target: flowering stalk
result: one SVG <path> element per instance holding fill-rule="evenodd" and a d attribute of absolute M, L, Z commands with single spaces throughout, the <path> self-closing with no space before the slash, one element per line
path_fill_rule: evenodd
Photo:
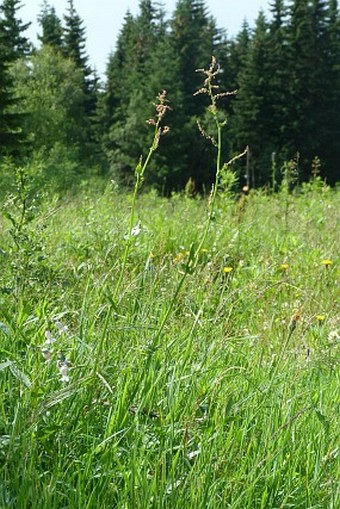
<path fill-rule="evenodd" d="M 217 103 L 220 98 L 235 94 L 237 91 L 227 92 L 219 92 L 219 85 L 215 83 L 216 76 L 220 73 L 220 67 L 217 63 L 213 55 L 209 69 L 197 69 L 197 72 L 203 73 L 206 77 L 203 86 L 193 95 L 206 94 L 209 96 L 211 103 L 208 109 L 213 118 L 216 128 L 217 139 L 207 134 L 199 121 L 198 124 L 199 129 L 202 135 L 210 141 L 217 151 L 216 160 L 215 180 L 212 186 L 208 203 L 208 215 L 204 231 L 200 242 L 195 253 L 195 267 L 197 264 L 199 254 L 204 244 L 213 219 L 218 186 L 222 170 L 226 169 L 247 153 L 248 148 L 222 165 L 222 129 L 226 126 L 227 120 L 220 121 L 218 114 L 218 108 Z"/>
<path fill-rule="evenodd" d="M 155 104 L 156 114 L 155 118 L 148 119 L 147 124 L 154 126 L 154 133 L 152 142 L 149 148 L 149 150 L 144 162 L 141 156 L 135 170 L 135 182 L 132 200 L 129 224 L 128 232 L 126 238 L 126 244 L 119 276 L 112 299 L 115 300 L 118 294 L 124 275 L 128 257 L 130 250 L 132 237 L 133 237 L 136 203 L 138 192 L 144 180 L 144 175 L 153 154 L 157 150 L 161 136 L 166 134 L 169 130 L 169 126 L 161 126 L 161 123 L 166 113 L 170 108 L 167 104 L 166 93 L 164 89 L 157 97 L 159 103 Z"/>

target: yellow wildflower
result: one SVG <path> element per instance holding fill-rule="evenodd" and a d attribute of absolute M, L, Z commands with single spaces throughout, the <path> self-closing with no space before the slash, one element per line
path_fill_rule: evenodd
<path fill-rule="evenodd" d="M 326 267 L 331 266 L 333 263 L 333 261 L 329 259 L 325 259 L 321 261 L 321 264 L 325 266 Z"/>
<path fill-rule="evenodd" d="M 233 271 L 233 267 L 227 266 L 223 268 L 223 272 L 226 274 L 228 274 L 232 272 Z"/>
<path fill-rule="evenodd" d="M 325 315 L 320 314 L 316 316 L 317 321 L 320 323 L 322 323 L 325 319 Z"/>
<path fill-rule="evenodd" d="M 286 271 L 289 267 L 290 266 L 286 263 L 284 263 L 280 265 L 280 268 L 282 271 Z"/>

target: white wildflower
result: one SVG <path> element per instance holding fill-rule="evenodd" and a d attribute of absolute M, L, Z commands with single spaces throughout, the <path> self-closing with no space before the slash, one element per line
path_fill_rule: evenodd
<path fill-rule="evenodd" d="M 69 361 L 67 360 L 60 360 L 60 358 L 57 362 L 57 366 L 59 370 L 61 376 L 60 381 L 63 382 L 69 382 L 70 379 L 68 375 L 70 365 L 71 365 Z"/>
<path fill-rule="evenodd" d="M 48 330 L 46 330 L 44 336 L 45 334 L 46 342 L 45 340 L 45 345 L 50 345 L 54 343 L 55 341 L 56 343 L 56 339 L 53 337 L 52 336 L 51 332 Z"/>
<path fill-rule="evenodd" d="M 64 333 L 67 333 L 68 331 L 68 330 L 67 326 L 64 326 L 60 321 L 56 320 L 55 321 L 55 325 L 57 328 L 60 335 Z"/>
<path fill-rule="evenodd" d="M 141 230 L 141 221 L 138 221 L 137 225 L 136 226 L 132 228 L 131 235 L 132 236 L 138 236 L 140 234 Z"/>
<path fill-rule="evenodd" d="M 129 238 L 130 237 L 135 237 L 139 235 L 141 231 L 141 221 L 139 220 L 137 224 L 137 225 L 132 228 L 130 236 L 127 234 L 124 236 L 124 240 L 128 240 Z"/>

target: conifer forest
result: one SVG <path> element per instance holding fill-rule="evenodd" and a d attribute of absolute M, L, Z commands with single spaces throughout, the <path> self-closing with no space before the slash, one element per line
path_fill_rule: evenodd
<path fill-rule="evenodd" d="M 241 183 L 257 187 L 280 184 L 282 164 L 294 160 L 299 170 L 299 181 L 308 181 L 316 170 L 331 186 L 340 178 L 340 22 L 338 0 L 270 0 L 270 15 L 259 12 L 255 25 L 251 27 L 245 22 L 233 39 L 210 14 L 204 0 L 179 0 L 169 19 L 158 2 L 141 0 L 137 16 L 127 12 L 114 50 L 107 57 L 106 74 L 100 78 L 90 65 L 86 47 L 86 28 L 76 9 L 76 2 L 70 0 L 62 19 L 57 16 L 53 3 L 44 2 L 39 15 L 39 43 L 34 46 L 25 34 L 28 25 L 23 23 L 20 16 L 21 0 L 2 0 L 0 15 L 0 146 L 2 188 L 9 185 L 11 164 L 31 163 L 36 180 L 58 190 L 67 188 L 94 176 L 113 178 L 119 185 L 130 186 L 133 181 L 135 165 L 150 139 L 150 127 L 146 122 L 152 115 L 157 94 L 166 89 L 169 108 L 166 121 L 171 130 L 162 140 L 162 148 L 150 163 L 147 185 L 166 195 L 179 191 L 189 182 L 199 191 L 209 190 L 214 177 L 213 149 L 197 127 L 198 119 L 208 138 L 211 121 L 205 109 L 210 102 L 205 94 L 194 95 L 201 85 L 201 76 L 195 70 L 208 67 L 213 54 L 220 66 L 219 83 L 222 94 L 219 104 L 219 116 L 227 121 L 223 134 L 224 156 L 227 160 L 248 148 L 246 157 L 234 165 Z"/>

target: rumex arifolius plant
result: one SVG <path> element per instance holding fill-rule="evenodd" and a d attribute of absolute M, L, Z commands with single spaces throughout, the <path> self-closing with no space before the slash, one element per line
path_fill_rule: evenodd
<path fill-rule="evenodd" d="M 155 117 L 148 119 L 146 122 L 154 128 L 152 141 L 148 150 L 146 157 L 141 156 L 135 169 L 135 182 L 131 206 L 128 230 L 127 234 L 124 237 L 126 244 L 122 259 L 122 262 L 120 272 L 113 294 L 113 300 L 115 301 L 118 297 L 122 282 L 128 258 L 132 243 L 134 237 L 138 236 L 141 230 L 141 223 L 139 220 L 135 226 L 136 206 L 137 196 L 144 181 L 146 171 L 152 156 L 159 146 L 161 137 L 169 132 L 169 126 L 163 126 L 162 122 L 167 112 L 170 108 L 166 97 L 167 93 L 164 89 L 157 97 L 157 103 L 155 103 L 155 108 L 156 112 Z"/>
<path fill-rule="evenodd" d="M 234 95 L 237 91 L 225 92 L 221 92 L 217 79 L 221 71 L 220 67 L 213 55 L 209 69 L 197 69 L 196 72 L 202 73 L 205 77 L 203 87 L 197 90 L 194 95 L 204 94 L 208 95 L 210 102 L 207 111 L 212 117 L 215 130 L 215 134 L 208 134 L 201 122 L 198 120 L 198 127 L 202 135 L 210 141 L 216 150 L 216 159 L 215 180 L 212 185 L 208 202 L 208 214 L 205 229 L 195 254 L 197 260 L 199 254 L 205 241 L 212 221 L 215 215 L 215 207 L 217 194 L 219 186 L 223 181 L 228 180 L 228 174 L 233 163 L 244 156 L 247 152 L 247 148 L 241 153 L 232 158 L 227 162 L 222 163 L 222 132 L 227 123 L 227 119 L 221 114 L 218 108 L 218 101 L 224 97 Z"/>

